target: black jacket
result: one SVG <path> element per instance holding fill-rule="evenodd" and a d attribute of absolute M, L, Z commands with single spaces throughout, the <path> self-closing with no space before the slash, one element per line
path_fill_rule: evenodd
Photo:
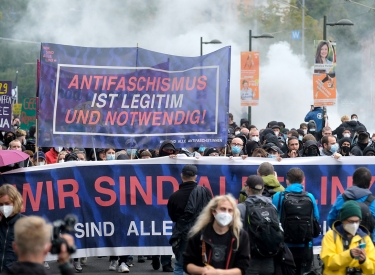
<path fill-rule="evenodd" d="M 183 268 L 186 273 L 187 271 L 187 265 L 191 263 L 203 267 L 204 265 L 202 258 L 202 239 L 206 244 L 206 249 L 207 261 L 209 265 L 212 257 L 211 252 L 212 252 L 211 245 L 211 239 L 214 233 L 215 233 L 211 222 L 209 225 L 205 227 L 202 231 L 189 238 L 184 254 L 183 261 Z M 238 268 L 241 270 L 242 275 L 246 274 L 246 270 L 249 266 L 250 255 L 250 251 L 249 238 L 247 232 L 241 229 L 240 235 L 239 246 L 237 250 L 235 250 L 236 246 L 236 239 L 232 234 L 232 238 L 231 245 L 227 254 L 226 265 L 225 269 Z"/>
<path fill-rule="evenodd" d="M 188 182 L 184 182 L 179 185 L 179 190 L 173 193 L 170 197 L 168 201 L 167 207 L 168 209 L 168 213 L 172 221 L 175 222 L 179 219 L 178 218 L 184 214 L 185 208 L 189 198 L 191 192 L 197 185 L 198 184 L 194 181 L 190 181 Z"/>
<path fill-rule="evenodd" d="M 12 246 L 12 244 L 14 240 L 14 225 L 18 219 L 23 217 L 25 215 L 23 215 L 19 213 L 12 217 L 4 218 L 4 216 L 0 222 L 0 254 L 1 260 L 0 271 L 4 270 L 6 266 L 10 266 L 12 264 L 17 261 L 18 257 L 17 256 L 14 252 Z"/>
<path fill-rule="evenodd" d="M 50 273 L 42 264 L 29 262 L 16 262 L 9 268 L 8 268 L 1 273 L 1 275 L 31 275 L 29 274 L 38 275 L 49 275 Z M 68 268 L 61 270 L 60 274 L 65 275 L 71 275 L 75 274 L 73 268 Z"/>

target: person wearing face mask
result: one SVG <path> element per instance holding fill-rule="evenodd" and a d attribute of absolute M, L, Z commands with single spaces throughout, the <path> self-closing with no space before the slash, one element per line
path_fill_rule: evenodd
<path fill-rule="evenodd" d="M 9 184 L 5 184 L 0 187 L 0 214 L 1 218 L 0 223 L 0 243 L 1 247 L 0 252 L 1 253 L 0 258 L 1 263 L 0 266 L 0 272 L 3 272 L 6 267 L 10 267 L 13 263 L 17 262 L 17 256 L 14 251 L 12 245 L 14 238 L 14 224 L 24 216 L 20 213 L 22 208 L 23 202 L 22 196 L 15 187 Z"/>
<path fill-rule="evenodd" d="M 327 222 L 331 229 L 333 224 L 338 218 L 341 210 L 345 201 L 350 200 L 366 204 L 371 215 L 368 218 L 368 215 L 363 215 L 369 219 L 363 219 L 361 223 L 363 225 L 369 230 L 372 239 L 375 243 L 375 230 L 373 230 L 373 223 L 375 219 L 375 198 L 369 188 L 372 181 L 372 175 L 370 170 L 364 167 L 360 167 L 355 170 L 352 177 L 353 185 L 345 190 L 342 194 L 338 195 L 328 215 Z"/>
<path fill-rule="evenodd" d="M 65 161 L 65 156 L 69 153 L 66 151 L 62 151 L 60 152 L 59 153 L 57 157 L 56 162 L 57 163 L 64 163 Z"/>
<path fill-rule="evenodd" d="M 303 157 L 311 157 L 320 156 L 320 154 L 316 141 L 312 140 L 307 140 L 304 145 Z"/>
<path fill-rule="evenodd" d="M 268 157 L 269 158 L 273 158 L 277 160 L 277 161 L 281 161 L 282 160 L 281 156 L 283 153 L 279 147 L 275 146 L 272 146 L 267 149 Z"/>
<path fill-rule="evenodd" d="M 300 127 L 299 129 L 303 131 L 303 135 L 306 135 L 308 130 L 307 123 L 302 123 L 301 122 Z"/>
<path fill-rule="evenodd" d="M 34 153 L 33 160 L 33 165 L 36 166 L 41 166 L 46 165 L 46 158 L 45 154 L 41 151 L 37 151 L 39 152 Z"/>
<path fill-rule="evenodd" d="M 253 153 L 254 149 L 261 147 L 260 139 L 259 136 L 259 132 L 256 128 L 252 128 L 249 133 L 249 139 L 246 144 L 246 149 L 248 156 L 251 156 Z"/>
<path fill-rule="evenodd" d="M 308 134 L 312 134 L 315 138 L 317 141 L 319 138 L 319 134 L 317 130 L 316 131 L 317 127 L 316 124 L 314 120 L 310 120 L 307 125 L 308 126 L 308 130 L 307 132 Z"/>
<path fill-rule="evenodd" d="M 352 148 L 350 152 L 352 155 L 357 156 L 363 156 L 363 152 L 365 149 L 369 144 L 369 137 L 367 133 L 365 132 L 358 134 L 358 138 L 356 143 Z"/>
<path fill-rule="evenodd" d="M 363 217 L 359 204 L 354 201 L 346 201 L 342 206 L 338 220 L 332 225 L 332 230 L 328 231 L 323 238 L 322 243 L 322 249 L 320 255 L 320 257 L 324 264 L 323 275 L 338 274 L 346 275 L 347 274 L 375 274 L 375 251 L 373 243 L 367 229 L 360 224 L 360 222 Z"/>
<path fill-rule="evenodd" d="M 280 134 L 280 126 L 278 125 L 274 125 L 272 126 L 272 130 L 273 130 L 276 137 L 278 137 Z"/>
<path fill-rule="evenodd" d="M 16 137 L 14 133 L 10 131 L 9 131 L 4 134 L 4 138 L 3 142 L 6 147 L 8 147 L 10 143 L 11 142 L 16 139 Z"/>
<path fill-rule="evenodd" d="M 327 135 L 329 136 L 323 136 L 321 140 L 322 146 L 321 155 L 324 156 L 331 156 L 335 158 L 335 159 L 339 159 L 341 156 L 342 155 L 338 153 L 339 146 L 336 142 L 336 137 L 331 135 Z"/>
<path fill-rule="evenodd" d="M 107 162 L 109 160 L 114 160 L 116 159 L 115 154 L 115 152 L 116 154 L 115 149 L 111 148 L 108 148 L 104 150 L 104 151 L 106 158 Z"/>
<path fill-rule="evenodd" d="M 63 152 L 64 148 L 60 146 L 55 146 L 57 147 L 51 147 L 49 151 L 45 153 L 46 160 L 47 164 L 52 164 L 57 162 L 58 155 L 62 150 Z"/>
<path fill-rule="evenodd" d="M 339 147 L 338 151 L 337 152 L 343 156 L 351 156 L 352 154 L 350 153 L 351 147 L 351 139 L 348 137 L 344 137 L 338 141 Z"/>
<path fill-rule="evenodd" d="M 249 238 L 247 232 L 242 229 L 242 223 L 240 217 L 240 213 L 236 205 L 236 202 L 232 195 L 215 196 L 202 211 L 199 216 L 196 223 L 189 232 L 186 249 L 184 253 L 183 266 L 185 272 L 189 274 L 223 274 L 244 275 L 249 265 L 250 255 Z"/>
<path fill-rule="evenodd" d="M 231 157 L 238 157 L 242 155 L 242 150 L 244 142 L 240 137 L 236 137 L 234 138 L 233 138 L 230 144 L 231 152 L 229 155 Z"/>

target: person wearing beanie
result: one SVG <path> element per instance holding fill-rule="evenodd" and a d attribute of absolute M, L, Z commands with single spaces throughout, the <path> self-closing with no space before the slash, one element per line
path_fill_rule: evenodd
<path fill-rule="evenodd" d="M 361 208 L 357 202 L 352 200 L 344 202 L 339 215 L 339 220 L 335 221 L 331 230 L 326 233 L 322 241 L 322 248 L 320 256 L 324 264 L 324 268 L 323 275 L 338 274 L 375 274 L 375 249 L 371 238 L 367 229 L 360 224 L 362 217 Z"/>
<path fill-rule="evenodd" d="M 351 151 L 351 141 L 350 137 L 343 137 L 338 141 L 339 147 L 338 153 L 342 155 L 343 156 L 351 156 L 350 149 Z"/>

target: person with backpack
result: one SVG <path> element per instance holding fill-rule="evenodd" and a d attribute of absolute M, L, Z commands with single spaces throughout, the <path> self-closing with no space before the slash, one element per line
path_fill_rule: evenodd
<path fill-rule="evenodd" d="M 284 240 L 283 233 L 280 226 L 277 210 L 273 204 L 271 198 L 263 196 L 262 195 L 264 184 L 262 177 L 255 175 L 250 175 L 246 181 L 245 190 L 248 196 L 245 201 L 237 206 L 241 214 L 241 219 L 243 223 L 243 228 L 248 232 L 250 241 L 250 253 L 251 257 L 250 261 L 250 265 L 246 272 L 246 275 L 269 275 L 274 274 L 275 270 L 274 265 L 274 258 L 281 250 Z"/>
<path fill-rule="evenodd" d="M 271 197 L 276 193 L 282 191 L 286 190 L 285 189 L 280 183 L 277 178 L 277 175 L 274 169 L 274 166 L 269 162 L 264 162 L 259 165 L 259 166 L 257 170 L 257 175 L 261 176 L 264 182 L 264 187 L 262 195 L 267 197 Z M 239 202 L 240 203 L 244 202 L 248 196 L 245 190 L 246 186 L 241 189 L 240 193 Z"/>
<path fill-rule="evenodd" d="M 185 252 L 183 254 L 184 271 L 189 274 L 201 274 L 212 275 L 217 274 L 240 275 L 245 275 L 246 271 L 249 266 L 250 253 L 249 246 L 249 238 L 247 232 L 243 230 L 239 212 L 236 201 L 231 194 L 214 197 L 201 212 L 196 222 L 188 234 L 188 239 Z"/>
<path fill-rule="evenodd" d="M 374 222 L 375 218 L 375 198 L 369 189 L 370 185 L 372 181 L 372 175 L 369 169 L 361 167 L 356 169 L 354 173 L 352 178 L 353 182 L 353 186 L 348 188 L 341 194 L 337 197 L 328 215 L 327 222 L 328 220 L 328 226 L 332 228 L 333 223 L 338 219 L 340 211 L 345 201 L 350 200 L 354 200 L 358 202 L 361 208 L 362 216 L 361 225 L 366 227 L 372 237 L 373 242 L 375 242 L 375 234 L 374 230 L 375 224 Z"/>
<path fill-rule="evenodd" d="M 179 189 L 170 196 L 167 206 L 168 208 L 168 213 L 171 219 L 175 223 L 172 231 L 172 235 L 170 241 L 174 253 L 176 258 L 174 272 L 175 275 L 183 275 L 183 261 L 182 254 L 186 248 L 187 236 L 188 232 L 194 224 L 198 216 L 202 210 L 209 202 L 212 198 L 212 194 L 206 187 L 198 186 L 196 180 L 198 171 L 195 165 L 188 164 L 183 167 L 181 175 L 182 182 L 179 186 Z"/>
<path fill-rule="evenodd" d="M 322 248 L 320 256 L 324 264 L 323 275 L 340 274 L 344 275 L 371 274 L 375 274 L 375 250 L 371 238 L 367 229 L 360 224 L 361 219 L 363 219 L 361 209 L 358 203 L 352 200 L 350 200 L 345 202 L 342 206 L 338 220 L 333 223 L 332 229 L 327 232 L 323 238 L 322 243 Z"/>
<path fill-rule="evenodd" d="M 296 274 L 299 275 L 310 271 L 313 258 L 312 240 L 320 234 L 320 228 L 318 223 L 319 219 L 319 211 L 314 197 L 311 193 L 305 192 L 303 184 L 305 176 L 303 171 L 298 168 L 292 168 L 287 172 L 286 179 L 287 187 L 284 192 L 278 192 L 273 196 L 272 203 L 276 206 L 284 233 L 284 240 L 293 255 L 296 266 Z"/>

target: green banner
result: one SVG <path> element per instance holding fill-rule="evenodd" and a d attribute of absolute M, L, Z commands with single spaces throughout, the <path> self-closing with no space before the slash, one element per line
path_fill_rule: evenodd
<path fill-rule="evenodd" d="M 29 130 L 30 127 L 35 125 L 36 123 L 36 100 L 35 96 L 30 98 L 24 98 L 23 100 L 21 116 L 21 123 L 20 128 L 25 130 Z"/>

